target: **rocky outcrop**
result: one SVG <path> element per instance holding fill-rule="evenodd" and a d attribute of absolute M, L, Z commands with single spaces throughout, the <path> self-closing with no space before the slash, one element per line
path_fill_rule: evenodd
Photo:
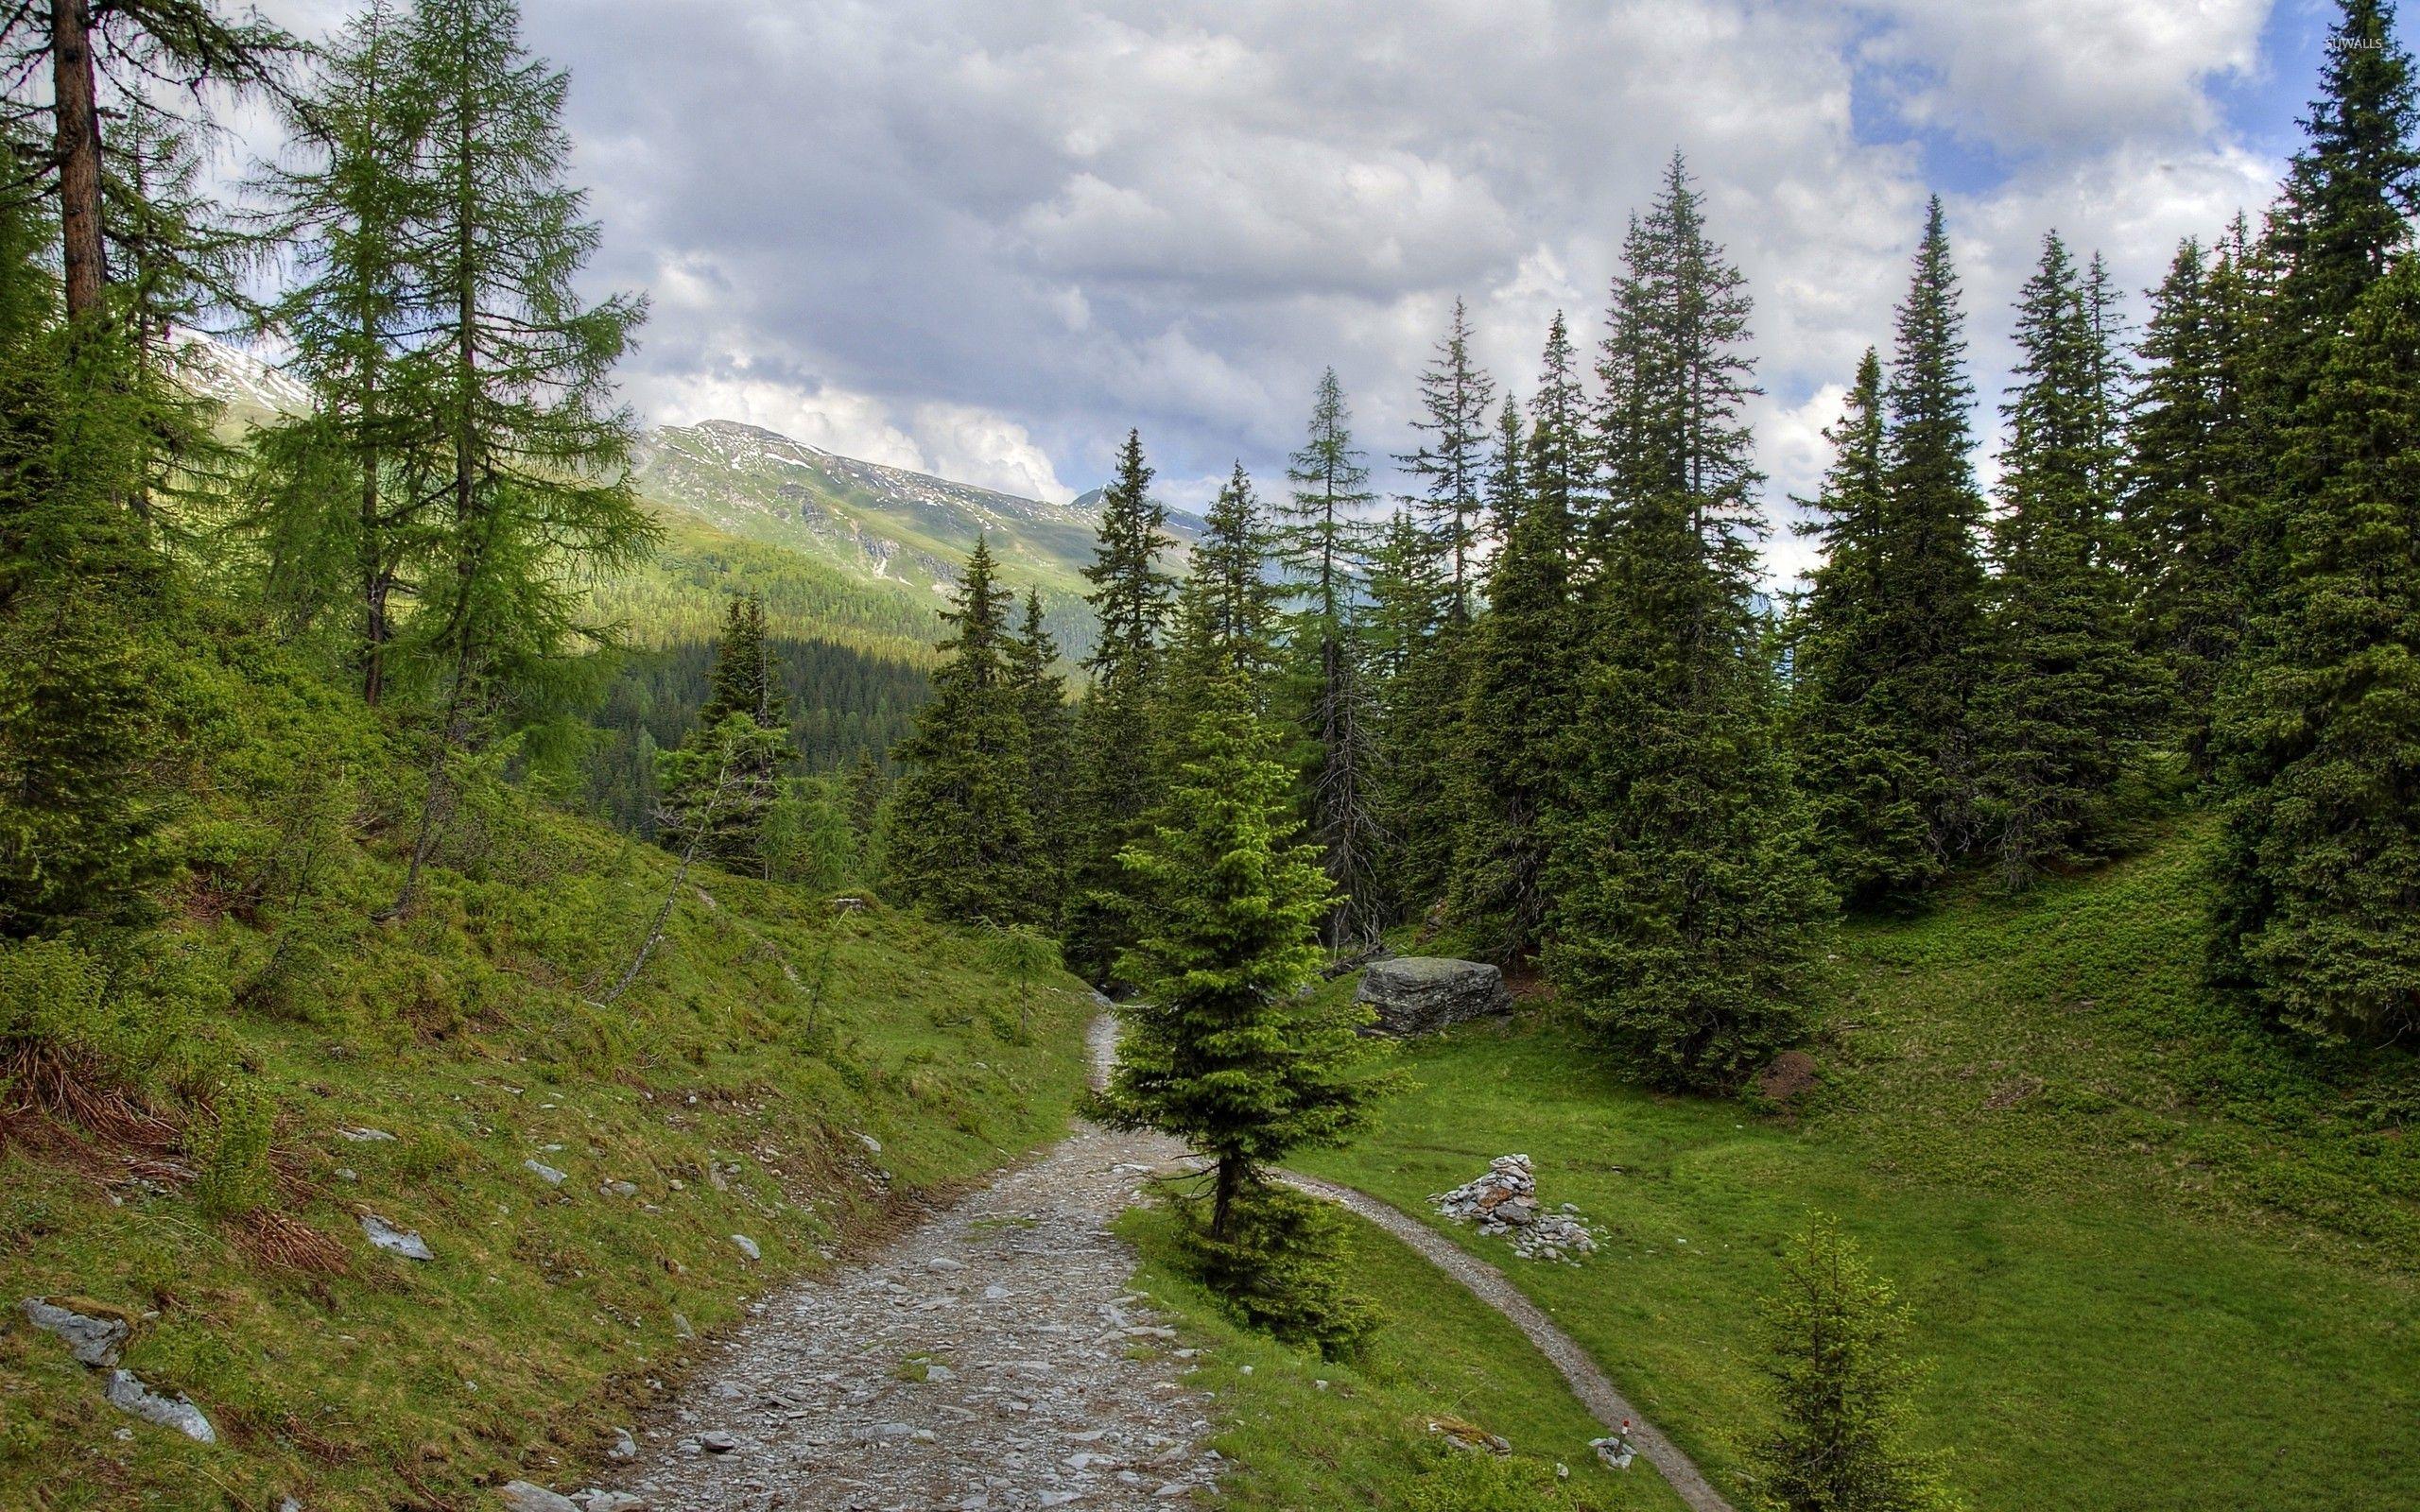
<path fill-rule="evenodd" d="M 1512 1000 L 1497 968 L 1484 963 L 1439 957 L 1400 957 L 1375 962 L 1365 971 L 1355 1001 L 1370 1005 L 1376 1013 L 1375 1033 L 1402 1037 L 1430 1034 L 1471 1019 L 1510 1011 Z"/>

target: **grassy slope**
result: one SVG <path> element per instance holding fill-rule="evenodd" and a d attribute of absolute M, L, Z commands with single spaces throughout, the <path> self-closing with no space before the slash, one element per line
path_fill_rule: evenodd
<path fill-rule="evenodd" d="M 971 937 L 877 909 L 834 918 L 820 899 L 706 871 L 683 894 L 665 953 L 612 1009 L 586 1001 L 635 948 L 671 872 L 664 855 L 503 796 L 406 922 L 366 924 L 397 882 L 392 832 L 326 846 L 300 907 L 247 904 L 262 853 L 295 851 L 315 770 L 371 771 L 335 808 L 377 813 L 397 772 L 364 722 L 326 690 L 259 675 L 237 684 L 248 737 L 213 767 L 214 791 L 186 838 L 197 858 L 171 940 L 199 1010 L 152 1088 L 157 1105 L 189 1128 L 206 1124 L 180 1065 L 241 1066 L 276 1102 L 277 1210 L 334 1243 L 340 1272 L 280 1263 L 261 1251 L 265 1218 L 206 1219 L 193 1196 L 191 1148 L 130 1149 L 22 1109 L 0 1120 L 0 1297 L 70 1293 L 144 1319 L 125 1362 L 156 1386 L 191 1393 L 223 1436 L 208 1449 L 116 1413 L 58 1340 L 0 1321 L 0 1507 L 270 1508 L 285 1494 L 322 1509 L 469 1505 L 468 1487 L 517 1473 L 561 1483 L 690 1357 L 674 1314 L 705 1331 L 726 1324 L 777 1276 L 816 1268 L 835 1244 L 913 1215 L 915 1192 L 972 1177 L 1060 1130 L 1080 1087 L 1087 997 L 1067 978 L 1036 992 L 1030 1035 Z M 438 1259 L 419 1266 L 372 1250 L 354 1216 L 362 1208 L 424 1233 Z M 394 1132 L 393 1142 L 348 1143 L 334 1133 L 352 1125 Z M 532 1158 L 569 1173 L 559 1189 L 523 1169 Z M 745 1258 L 732 1233 L 760 1245 L 761 1263 Z"/>
<path fill-rule="evenodd" d="M 1220 1404 L 1217 1448 L 1240 1467 L 1221 1483 L 1233 1506 L 1278 1511 L 1370 1507 L 1437 1512 L 1493 1512 L 1497 1506 L 1545 1512 L 1605 1512 L 1677 1508 L 1683 1503 L 1642 1461 L 1626 1474 L 1602 1469 L 1586 1445 L 1603 1431 L 1574 1400 L 1551 1366 L 1503 1319 L 1447 1282 L 1425 1260 L 1372 1226 L 1349 1219 L 1350 1262 L 1359 1287 L 1381 1305 L 1383 1323 L 1361 1357 L 1326 1362 L 1237 1326 L 1175 1267 L 1171 1230 L 1164 1211 L 1130 1213 L 1123 1228 L 1146 1255 L 1136 1285 L 1179 1313 L 1185 1343 L 1205 1349 L 1193 1383 L 1213 1392 Z M 1515 1452 L 1503 1465 L 1444 1449 L 1426 1425 L 1438 1418 L 1458 1418 L 1507 1438 Z M 1558 1482 L 1552 1466 L 1567 1465 L 1571 1478 Z"/>
<path fill-rule="evenodd" d="M 1512 1271 L 1720 1481 L 1741 1490 L 1745 1450 L 1765 1427 L 1752 1310 L 1772 1280 L 1778 1244 L 1814 1208 L 1837 1212 L 1910 1300 L 1936 1371 L 1924 1395 L 1930 1439 L 1952 1452 L 1952 1480 L 1978 1509 L 2318 1508 L 2420 1505 L 2420 1465 L 2408 1433 L 2420 1409 L 2419 1162 L 2390 1088 L 2411 1085 L 2405 1064 L 2311 1066 L 2198 999 L 2196 837 L 2189 831 L 2152 853 L 2024 903 L 1971 902 L 1912 923 L 1859 927 L 1844 941 L 1844 995 L 1821 1055 L 1827 1080 L 1801 1123 L 1760 1118 L 1729 1105 L 1656 1097 L 1617 1083 L 1590 1052 L 1553 1028 L 1468 1034 L 1407 1057 L 1421 1089 L 1391 1105 L 1380 1129 L 1351 1150 L 1305 1162 L 1413 1210 L 1509 1149 L 1534 1156 L 1547 1201 L 1575 1201 L 1614 1233 L 1605 1254 L 1581 1270 L 1512 1264 Z"/>

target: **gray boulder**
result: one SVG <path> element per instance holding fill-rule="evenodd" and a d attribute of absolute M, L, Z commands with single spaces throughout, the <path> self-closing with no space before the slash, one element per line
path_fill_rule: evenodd
<path fill-rule="evenodd" d="M 1376 962 L 1366 969 L 1355 1001 L 1374 1008 L 1377 1020 L 1373 1032 L 1398 1037 L 1425 1036 L 1474 1018 L 1511 1011 L 1512 998 L 1496 967 L 1483 963 L 1439 957 L 1399 957 Z"/>
<path fill-rule="evenodd" d="M 105 1388 L 106 1400 L 121 1410 L 159 1425 L 173 1429 L 202 1444 L 216 1443 L 216 1433 L 206 1417 L 182 1393 L 172 1398 L 155 1392 L 130 1371 L 120 1368 L 112 1370 Z"/>
<path fill-rule="evenodd" d="M 130 1334 L 130 1326 L 121 1318 L 88 1315 L 37 1296 L 24 1298 L 21 1308 L 35 1326 L 66 1340 L 75 1358 L 89 1367 L 107 1367 L 117 1364 L 119 1351 Z"/>

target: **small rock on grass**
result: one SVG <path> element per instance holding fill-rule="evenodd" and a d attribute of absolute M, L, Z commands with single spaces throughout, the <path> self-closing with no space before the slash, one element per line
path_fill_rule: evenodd
<path fill-rule="evenodd" d="M 216 1443 L 217 1435 L 205 1416 L 182 1393 L 171 1399 L 154 1392 L 131 1372 L 121 1368 L 112 1370 L 106 1389 L 107 1399 L 112 1405 L 153 1423 L 177 1430 L 201 1444 Z"/>
<path fill-rule="evenodd" d="M 568 1498 L 548 1489 L 525 1481 L 513 1480 L 498 1488 L 498 1498 L 510 1512 L 580 1512 L 579 1506 Z"/>
<path fill-rule="evenodd" d="M 761 1260 L 761 1250 L 756 1242 L 747 1235 L 735 1233 L 730 1236 L 731 1241 L 750 1261 Z"/>
<path fill-rule="evenodd" d="M 130 1327 L 124 1319 L 86 1314 L 39 1297 L 25 1297 L 21 1307 L 34 1326 L 66 1340 L 75 1358 L 85 1366 L 97 1368 L 116 1365 L 119 1351 L 129 1335 Z"/>
<path fill-rule="evenodd" d="M 524 1169 L 538 1177 L 550 1186 L 561 1186 L 567 1178 L 566 1173 L 530 1158 L 523 1162 Z"/>
<path fill-rule="evenodd" d="M 430 1262 L 436 1258 L 422 1235 L 415 1231 L 399 1228 L 372 1212 L 359 1213 L 360 1225 L 372 1244 L 380 1250 L 418 1262 Z"/>
<path fill-rule="evenodd" d="M 619 1463 L 636 1459 L 639 1451 L 637 1444 L 628 1428 L 616 1427 L 614 1431 L 614 1442 L 606 1452 L 608 1459 Z"/>

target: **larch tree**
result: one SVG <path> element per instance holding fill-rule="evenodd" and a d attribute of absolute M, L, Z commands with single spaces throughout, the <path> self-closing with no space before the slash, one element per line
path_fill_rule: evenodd
<path fill-rule="evenodd" d="M 1324 371 L 1317 387 L 1305 442 L 1288 459 L 1289 501 L 1277 508 L 1276 547 L 1301 608 L 1292 615 L 1288 637 L 1302 684 L 1303 720 L 1311 745 L 1305 788 L 1310 838 L 1322 850 L 1336 898 L 1323 936 L 1330 949 L 1340 951 L 1374 941 L 1384 922 L 1382 884 L 1377 869 L 1386 845 L 1379 821 L 1374 722 L 1355 612 L 1356 575 L 1367 562 L 1369 525 L 1362 513 L 1374 499 L 1364 456 L 1353 443 L 1349 412 L 1333 369 Z"/>
<path fill-rule="evenodd" d="M 1741 278 L 1705 231 L 1702 201 L 1676 155 L 1657 201 L 1628 237 L 1600 365 L 1609 397 L 1602 454 L 1614 457 L 1601 579 L 1591 586 L 1579 728 L 1596 734 L 1574 750 L 1573 801 L 1558 822 L 1547 971 L 1591 1026 L 1640 1078 L 1673 1087 L 1716 1090 L 1736 1086 L 1800 1035 L 1827 946 L 1832 900 L 1808 856 L 1806 820 L 1778 736 L 1774 679 L 1752 595 L 1761 519 L 1745 404 L 1755 391 L 1746 348 L 1750 301 Z"/>
<path fill-rule="evenodd" d="M 433 211 L 435 182 L 417 170 L 425 143 L 424 97 L 406 78 L 406 21 L 387 0 L 372 0 L 317 57 L 317 72 L 305 87 L 281 99 L 292 156 L 262 175 L 269 232 L 291 247 L 296 278 L 260 316 L 260 326 L 290 348 L 286 368 L 311 390 L 312 409 L 266 428 L 255 437 L 245 524 L 264 545 L 267 593 L 294 632 L 306 631 L 337 604 L 349 604 L 354 622 L 347 637 L 365 701 L 376 706 L 384 696 L 398 598 L 413 593 L 428 542 L 419 525 L 433 505 L 433 446 L 413 394 L 397 384 L 426 369 L 393 360 L 423 317 L 413 304 L 407 230 Z"/>
<path fill-rule="evenodd" d="M 412 648 L 437 669 L 425 798 L 406 879 L 389 914 L 407 910 L 453 806 L 450 766 L 498 711 L 501 694 L 545 671 L 570 643 L 599 635 L 584 618 L 579 576 L 641 560 L 660 533 L 631 490 L 627 472 L 636 421 L 615 399 L 612 373 L 645 314 L 643 301 L 618 295 L 592 304 L 579 295 L 578 275 L 599 243 L 581 191 L 566 180 L 572 146 L 562 125 L 567 76 L 524 49 L 513 0 L 420 0 L 401 57 L 426 129 L 412 172 L 426 183 L 425 206 L 406 229 L 410 309 L 423 335 L 398 357 L 430 443 L 431 571 L 411 626 Z"/>

